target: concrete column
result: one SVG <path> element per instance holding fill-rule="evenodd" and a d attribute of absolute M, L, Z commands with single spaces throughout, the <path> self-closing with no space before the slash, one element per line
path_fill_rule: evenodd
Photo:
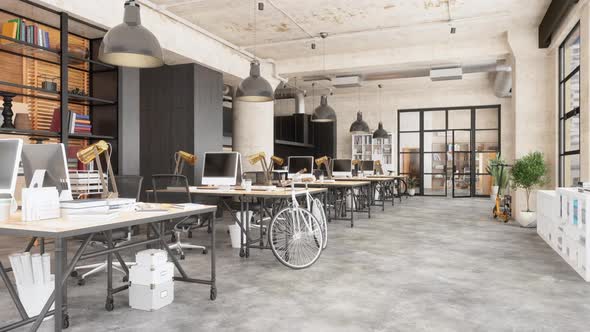
<path fill-rule="evenodd" d="M 140 123 L 140 98 L 140 90 L 139 69 L 135 68 L 120 67 L 119 72 L 119 119 L 119 174 L 128 175 L 139 175 L 140 171 L 140 155 L 139 151 L 140 139 L 139 127 Z"/>
<path fill-rule="evenodd" d="M 247 159 L 249 155 L 263 151 L 265 152 L 268 158 L 274 154 L 274 101 L 258 103 L 234 101 L 233 106 L 233 150 L 241 153 L 243 162 L 243 171 L 261 171 L 261 167 L 259 164 L 255 165 L 250 165 Z"/>

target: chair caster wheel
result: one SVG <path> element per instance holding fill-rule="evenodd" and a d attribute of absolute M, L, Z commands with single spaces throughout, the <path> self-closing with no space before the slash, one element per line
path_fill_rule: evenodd
<path fill-rule="evenodd" d="M 80 286 L 84 286 L 86 282 L 86 280 L 82 278 L 78 279 L 78 285 Z"/>
<path fill-rule="evenodd" d="M 245 258 L 245 251 L 242 249 L 240 249 L 239 256 L 243 258 L 244 256 Z"/>
<path fill-rule="evenodd" d="M 185 259 L 185 255 L 183 254 L 180 255 L 180 260 L 184 260 Z"/>
<path fill-rule="evenodd" d="M 124 276 L 122 279 L 122 282 L 128 282 L 129 280 L 128 276 Z"/>
<path fill-rule="evenodd" d="M 70 273 L 70 277 L 75 278 L 79 277 L 78 276 L 78 271 L 74 271 L 76 270 L 73 271 Z"/>
<path fill-rule="evenodd" d="M 207 248 L 206 250 L 205 248 L 202 252 L 203 255 L 206 255 L 208 252 Z"/>
<path fill-rule="evenodd" d="M 69 319 L 69 315 L 65 314 L 62 319 L 62 328 L 65 329 L 69 328 L 70 324 Z"/>
<path fill-rule="evenodd" d="M 114 310 L 114 300 L 112 299 L 107 299 L 105 306 L 105 309 L 110 312 Z"/>
<path fill-rule="evenodd" d="M 215 300 L 217 296 L 217 292 L 216 288 L 211 288 L 210 293 L 210 300 L 214 301 Z"/>

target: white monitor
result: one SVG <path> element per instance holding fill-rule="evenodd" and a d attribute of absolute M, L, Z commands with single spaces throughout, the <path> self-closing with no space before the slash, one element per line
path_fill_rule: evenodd
<path fill-rule="evenodd" d="M 352 160 L 350 159 L 333 159 L 332 162 L 332 175 L 336 177 L 351 177 L 352 175 Z"/>
<path fill-rule="evenodd" d="M 2 163 L 2 171 L 0 171 L 0 194 L 5 195 L 11 195 L 9 196 L 14 199 L 19 166 L 21 159 L 21 154 L 23 143 L 23 139 L 0 139 L 0 160 Z"/>
<path fill-rule="evenodd" d="M 309 175 L 313 175 L 314 165 L 314 157 L 310 156 L 294 156 L 288 158 L 288 178 L 290 179 L 301 170 L 306 169 L 306 171 L 299 174 Z"/>
<path fill-rule="evenodd" d="M 205 185 L 228 186 L 236 185 L 239 177 L 239 170 L 241 167 L 241 157 L 239 153 L 235 152 L 205 152 L 202 178 L 202 184 Z"/>
<path fill-rule="evenodd" d="M 26 184 L 29 188 L 32 184 L 44 187 L 56 187 L 60 195 L 60 200 L 71 200 L 71 187 L 66 156 L 64 144 L 59 143 L 55 144 L 24 144 L 22 152 L 22 160 Z"/>

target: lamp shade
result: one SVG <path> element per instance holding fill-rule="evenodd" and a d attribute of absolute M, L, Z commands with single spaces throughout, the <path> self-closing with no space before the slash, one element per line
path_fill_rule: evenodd
<path fill-rule="evenodd" d="M 389 138 L 389 136 L 388 132 L 384 130 L 382 122 L 379 122 L 378 128 L 373 134 L 373 138 L 376 139 L 385 139 Z"/>
<path fill-rule="evenodd" d="M 271 86 L 267 80 L 260 76 L 260 64 L 256 61 L 252 61 L 250 67 L 250 75 L 240 83 L 236 92 L 236 99 L 241 101 L 250 102 L 266 102 L 274 100 L 274 93 Z"/>
<path fill-rule="evenodd" d="M 154 34 L 141 25 L 140 12 L 140 7 L 134 0 L 130 0 L 125 3 L 124 16 L 124 22 L 114 27 L 108 31 L 104 37 L 100 46 L 98 58 L 102 61 L 109 64 L 120 66 L 142 68 L 150 68 L 162 66 L 163 62 L 162 50 L 158 41 Z"/>
<path fill-rule="evenodd" d="M 368 124 L 362 119 L 362 112 L 357 112 L 357 120 L 352 123 L 350 127 L 350 132 L 353 133 L 369 133 L 370 131 Z"/>
<path fill-rule="evenodd" d="M 315 109 L 313 115 L 312 113 L 311 121 L 316 122 L 332 122 L 336 121 L 336 114 L 333 108 L 328 105 L 327 99 L 327 95 L 322 95 L 321 98 L 320 105 Z"/>

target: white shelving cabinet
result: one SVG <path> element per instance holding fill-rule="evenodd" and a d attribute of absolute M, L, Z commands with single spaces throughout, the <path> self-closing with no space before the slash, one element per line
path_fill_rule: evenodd
<path fill-rule="evenodd" d="M 388 139 L 373 139 L 372 134 L 352 134 L 352 159 L 365 160 L 380 160 L 386 170 L 394 170 L 393 159 L 393 137 L 390 132 Z"/>

